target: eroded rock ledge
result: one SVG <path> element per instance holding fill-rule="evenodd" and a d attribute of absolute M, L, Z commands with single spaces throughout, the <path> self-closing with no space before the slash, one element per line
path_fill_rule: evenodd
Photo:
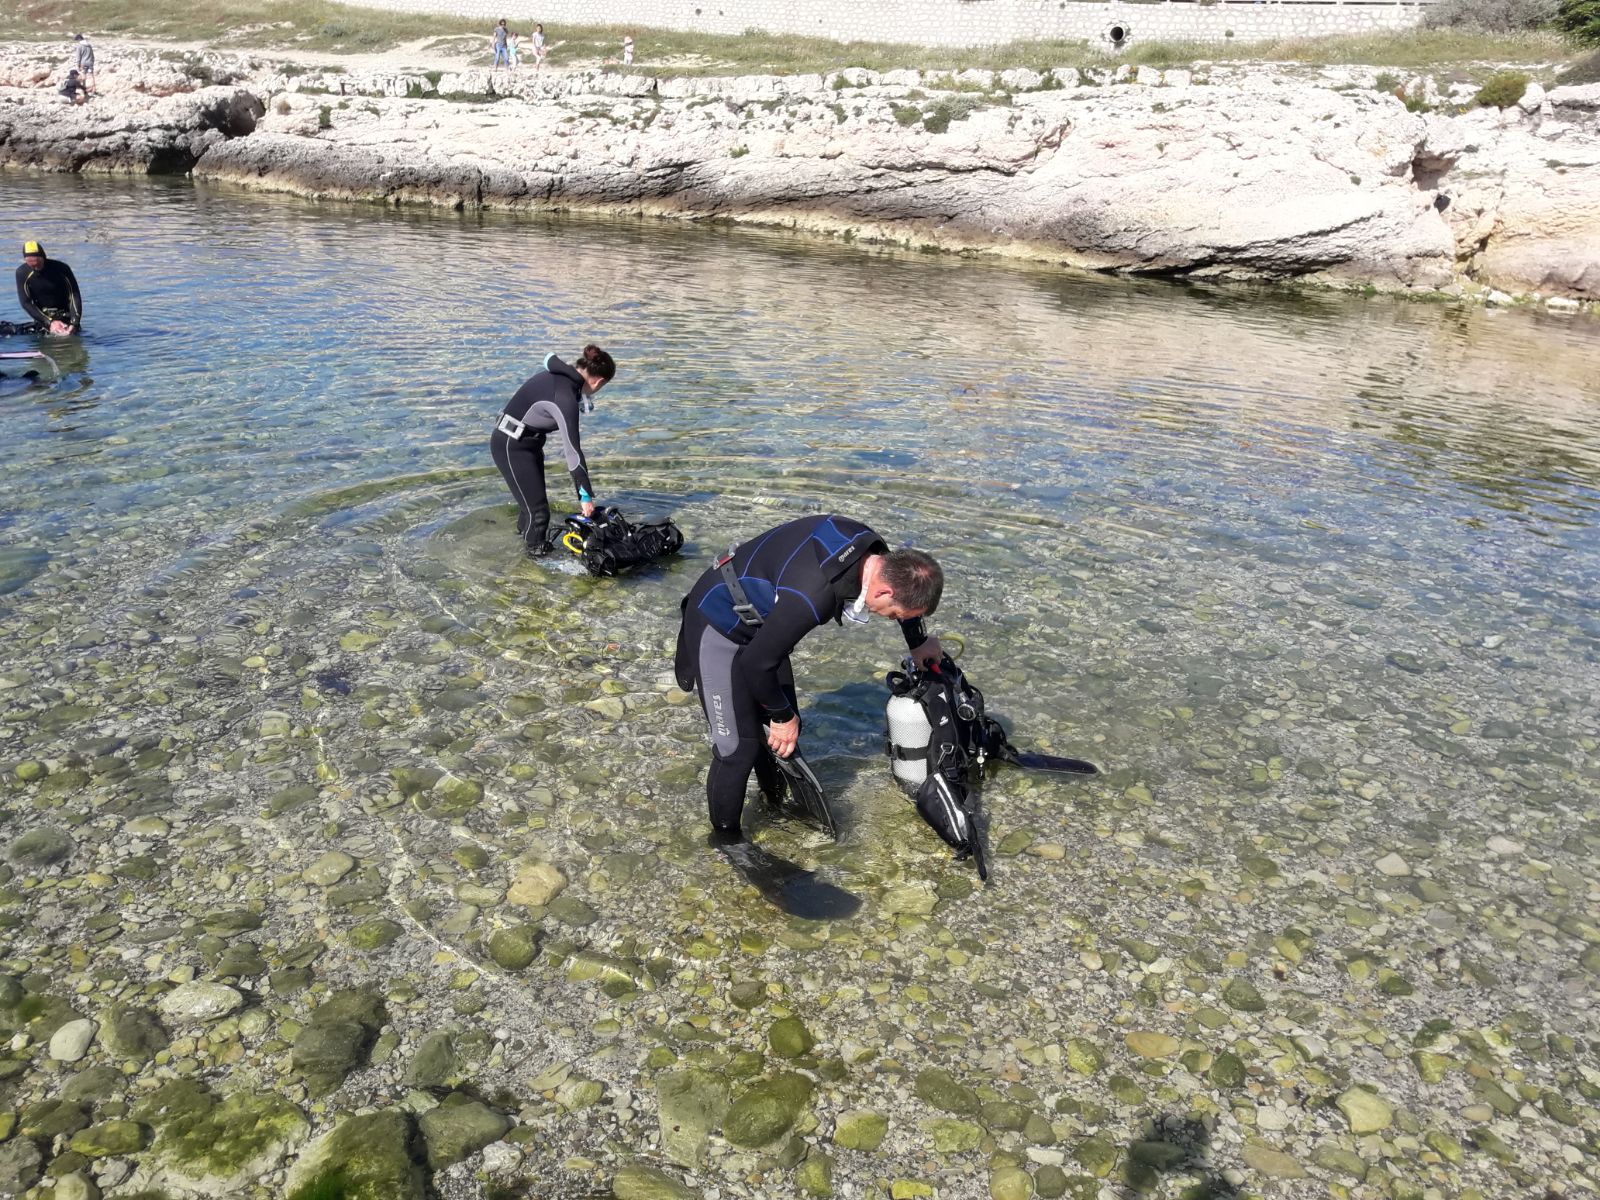
<path fill-rule="evenodd" d="M 938 76 L 849 70 L 823 76 L 659 80 L 602 73 L 509 79 L 484 73 L 287 76 L 271 64 L 235 59 L 202 66 L 198 73 L 234 82 L 171 95 L 173 68 L 134 67 L 89 108 L 71 109 L 34 84 L 16 55 L 0 58 L 0 163 L 61 170 L 165 171 L 315 197 L 516 209 L 561 207 L 712 217 L 1068 262 L 1097 269 L 1239 279 L 1286 279 L 1400 290 L 1535 294 L 1559 305 L 1600 299 L 1600 87 L 1539 90 L 1536 85 L 1518 108 L 1418 115 L 1373 86 L 1372 72 L 1354 68 L 1294 73 L 1262 67 L 1084 76 L 1072 69 Z"/>

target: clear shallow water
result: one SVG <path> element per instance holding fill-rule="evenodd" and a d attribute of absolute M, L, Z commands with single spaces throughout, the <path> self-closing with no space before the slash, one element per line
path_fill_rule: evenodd
<path fill-rule="evenodd" d="M 715 990 L 755 972 L 816 1028 L 855 1027 L 850 1007 L 882 977 L 933 987 L 933 1001 L 860 1034 L 914 1072 L 932 1060 L 999 1080 L 1024 1042 L 1158 1029 L 1212 1048 L 1263 1030 L 1206 1026 L 1226 979 L 1242 973 L 1270 997 L 1269 1015 L 1334 1044 L 1330 1061 L 1279 1068 L 1263 1050 L 1260 1079 L 1329 1096 L 1355 1078 L 1466 1138 L 1469 1078 L 1431 1085 L 1351 1032 L 1366 1021 L 1404 1045 L 1430 1019 L 1593 1036 L 1597 684 L 1600 680 L 1600 409 L 1593 325 L 1535 314 L 1127 282 L 696 227 L 387 213 L 161 185 L 0 175 L 6 229 L 70 260 L 85 288 L 87 338 L 56 353 L 67 378 L 55 388 L 0 395 L 0 632 L 6 639 L 4 760 L 42 759 L 82 789 L 6 783 L 7 825 L 75 812 L 101 867 L 130 853 L 122 821 L 155 812 L 197 841 L 216 819 L 237 823 L 244 878 L 173 844 L 162 888 L 141 890 L 129 920 L 157 926 L 206 905 L 250 902 L 286 933 L 311 918 L 269 878 L 337 845 L 384 874 L 384 898 L 317 917 L 330 979 L 372 973 L 340 940 L 355 920 L 387 913 L 406 929 L 379 969 L 427 975 L 440 946 L 481 967 L 500 1021 L 605 1080 L 650 1023 L 703 1018 L 760 1040 Z M 738 952 L 787 928 L 700 848 L 701 722 L 668 688 L 677 602 L 708 555 L 773 523 L 820 508 L 848 512 L 940 555 L 952 577 L 937 625 L 966 641 L 965 665 L 1021 743 L 1097 759 L 1108 775 L 1084 786 L 999 774 L 987 792 L 997 881 L 977 897 L 891 787 L 881 756 L 882 674 L 897 655 L 891 629 L 816 634 L 800 653 L 808 748 L 845 818 L 837 848 L 751 815 L 769 846 L 827 870 L 867 902 L 797 961 Z M 691 539 L 682 561 L 640 579 L 594 582 L 519 561 L 504 487 L 485 454 L 491 417 L 549 349 L 568 356 L 591 339 L 613 351 L 622 371 L 584 427 L 601 499 L 674 514 Z M 484 940 L 514 912 L 490 903 L 462 916 L 461 885 L 500 886 L 519 855 L 557 861 L 594 921 L 547 923 L 552 946 L 666 959 L 684 973 L 630 1010 L 552 972 L 532 1004 L 485 962 Z M 1150 1113 L 1047 1061 L 1021 1071 L 1042 1102 L 1109 1103 L 1113 1114 L 1079 1132 L 1127 1143 Z M 1557 1149 L 1577 1132 L 1537 1115 L 1497 1126 L 1533 1179 L 1579 1178 Z M 1401 1146 L 1385 1168 L 1436 1185 L 1512 1186 L 1492 1155 L 1452 1167 Z M 394 768 L 446 773 L 485 789 L 472 804 L 412 797 Z M 1338 1114 L 1307 1099 L 1269 1139 L 1299 1157 Z M 1512 1069 L 1579 1102 L 1570 1071 L 1525 1049 Z M 1251 1125 L 1220 1100 L 1216 1163 L 1231 1162 Z M 909 1120 L 885 1153 L 905 1172 L 923 1155 Z M 892 1070 L 844 1091 L 843 1107 L 870 1105 Z M 1288 956 L 1286 929 L 1316 949 Z M 788 1195 L 780 1172 L 755 1192 Z M 1409 874 L 1374 867 L 1396 853 Z"/>

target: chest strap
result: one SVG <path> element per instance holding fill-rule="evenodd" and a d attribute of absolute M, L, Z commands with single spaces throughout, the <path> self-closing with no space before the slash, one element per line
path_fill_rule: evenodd
<path fill-rule="evenodd" d="M 743 588 L 733 564 L 736 547 L 730 547 L 729 551 L 714 564 L 719 570 L 732 600 L 732 610 L 742 624 L 749 628 L 758 628 L 764 624 L 763 616 L 750 601 L 747 594 Z"/>

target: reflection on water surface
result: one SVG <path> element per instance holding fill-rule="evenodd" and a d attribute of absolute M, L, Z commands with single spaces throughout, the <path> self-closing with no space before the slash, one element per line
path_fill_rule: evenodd
<path fill-rule="evenodd" d="M 427 1034 L 497 1031 L 465 1075 L 540 1137 L 519 1168 L 547 1189 L 597 1185 L 628 1157 L 667 1167 L 654 1120 L 662 1073 L 693 1066 L 735 1093 L 777 1069 L 769 1029 L 793 1014 L 819 1042 L 796 1061 L 818 1088 L 794 1126 L 846 1195 L 885 1177 L 940 1180 L 941 1196 L 987 1195 L 989 1177 L 1025 1169 L 1036 1188 L 1227 1189 L 1234 1168 L 1266 1195 L 1307 1195 L 1276 1154 L 1324 1179 L 1361 1167 L 1397 1196 L 1588 1186 L 1593 1074 L 1573 1066 L 1594 1034 L 1596 791 L 1600 418 L 1590 325 L 1538 314 L 1239 289 L 1182 288 L 674 225 L 386 213 L 163 185 L 2 175 L 0 200 L 84 281 L 89 337 L 57 349 L 63 384 L 1 396 L 0 567 L 6 830 L 62 829 L 68 857 L 9 868 L 3 966 L 94 1010 L 184 968 L 245 987 L 267 1019 L 192 1053 L 193 1070 L 223 1089 L 238 1062 L 268 1081 L 296 1077 L 286 1046 L 316 998 L 259 982 L 308 955 L 316 987 L 370 984 L 387 997 L 391 1056 L 352 1075 L 331 1109 L 389 1103 Z M 819 633 L 799 655 L 808 751 L 843 816 L 838 846 L 754 815 L 757 838 L 864 897 L 859 915 L 828 925 L 784 922 L 703 848 L 700 718 L 669 680 L 677 602 L 701 564 L 730 541 L 819 507 L 853 513 L 940 555 L 952 576 L 938 624 L 966 641 L 964 665 L 1021 744 L 1103 762 L 1106 776 L 1078 785 L 1001 770 L 986 791 L 995 882 L 979 894 L 894 791 L 880 752 L 892 629 Z M 681 561 L 636 579 L 597 582 L 518 560 L 507 499 L 486 452 L 491 416 L 549 349 L 569 354 L 591 339 L 613 351 L 622 371 L 584 430 L 600 498 L 673 514 L 692 540 Z M 697 1167 L 699 1184 L 785 1197 L 822 1168 L 750 1148 L 725 1128 Z M 554 863 L 567 887 L 530 910 L 505 890 L 534 861 Z M 1352 1084 L 1372 1084 L 1396 1112 L 1377 1137 L 1346 1114 Z M 865 1152 L 831 1140 L 846 1112 L 888 1116 L 888 1138 Z M 329 853 L 353 859 L 343 892 L 301 878 Z M 243 941 L 204 932 L 240 908 L 262 918 Z M 579 1107 L 561 1072 L 603 1085 L 609 1106 Z"/>

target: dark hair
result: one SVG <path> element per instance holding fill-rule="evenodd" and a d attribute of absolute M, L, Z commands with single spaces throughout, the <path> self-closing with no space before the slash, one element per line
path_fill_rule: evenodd
<path fill-rule="evenodd" d="M 603 381 L 609 381 L 614 378 L 616 371 L 615 362 L 609 354 L 597 346 L 592 344 L 585 347 L 583 353 L 574 365 L 577 369 L 599 377 Z"/>
<path fill-rule="evenodd" d="M 925 552 L 913 549 L 899 549 L 886 554 L 882 560 L 880 579 L 892 589 L 896 603 L 906 609 L 930 615 L 936 610 L 942 593 L 943 579 L 942 569 L 933 557 Z"/>

